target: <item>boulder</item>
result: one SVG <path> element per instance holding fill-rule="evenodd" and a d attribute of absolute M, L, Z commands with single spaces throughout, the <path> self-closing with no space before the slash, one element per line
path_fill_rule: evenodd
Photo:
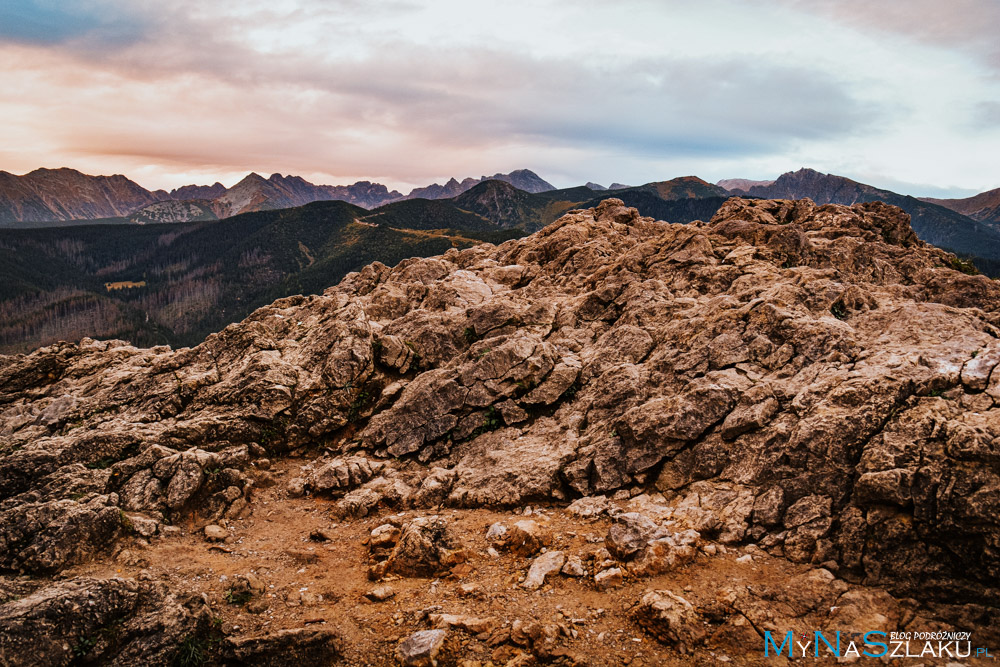
<path fill-rule="evenodd" d="M 395 654 L 397 662 L 404 667 L 438 667 L 438 657 L 441 653 L 447 636 L 446 629 L 417 631 L 398 644 Z"/>
<path fill-rule="evenodd" d="M 682 653 L 690 654 L 705 640 L 707 633 L 704 620 L 697 612 L 691 603 L 682 597 L 666 590 L 659 590 L 646 593 L 632 612 L 636 622 L 660 642 L 676 647 Z"/>

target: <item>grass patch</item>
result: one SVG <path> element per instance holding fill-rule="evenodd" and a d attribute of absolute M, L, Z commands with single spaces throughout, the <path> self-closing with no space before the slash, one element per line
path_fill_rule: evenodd
<path fill-rule="evenodd" d="M 502 427 L 503 423 L 501 414 L 496 410 L 495 406 L 491 406 L 485 411 L 483 424 L 475 429 L 469 437 L 470 440 L 488 432 L 494 431 Z"/>
<path fill-rule="evenodd" d="M 102 470 L 110 468 L 116 461 L 116 459 L 112 457 L 102 457 L 96 461 L 86 464 L 86 467 L 90 469 L 98 469 Z"/>
<path fill-rule="evenodd" d="M 371 401 L 372 396 L 367 390 L 361 390 L 352 402 L 349 408 L 347 419 L 349 423 L 356 421 L 361 413 Z"/>
<path fill-rule="evenodd" d="M 79 639 L 72 645 L 72 651 L 75 657 L 82 658 L 89 654 L 96 644 L 98 638 L 91 636 L 77 638 Z"/>
<path fill-rule="evenodd" d="M 228 588 L 225 594 L 225 599 L 228 604 L 239 606 L 244 605 L 252 599 L 252 593 L 249 591 L 236 592 L 233 588 Z"/>
<path fill-rule="evenodd" d="M 208 656 L 209 641 L 193 635 L 188 635 L 181 643 L 178 652 L 175 656 L 173 663 L 174 667 L 199 667 L 207 662 Z"/>
<path fill-rule="evenodd" d="M 956 256 L 949 259 L 948 264 L 949 268 L 963 273 L 969 275 L 979 275 L 979 271 L 971 261 L 962 259 Z"/>

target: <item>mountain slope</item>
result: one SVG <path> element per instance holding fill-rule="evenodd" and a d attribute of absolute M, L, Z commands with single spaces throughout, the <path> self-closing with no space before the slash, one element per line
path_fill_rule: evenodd
<path fill-rule="evenodd" d="M 212 201 L 201 199 L 203 200 L 169 200 L 157 202 L 144 207 L 128 215 L 127 220 L 132 223 L 139 224 L 150 224 L 207 221 L 219 219 L 212 209 Z"/>
<path fill-rule="evenodd" d="M 503 228 L 516 227 L 528 228 L 541 222 L 541 214 L 549 202 L 543 198 L 522 190 L 506 182 L 498 180 L 486 180 L 449 201 L 459 208 L 476 214 Z"/>
<path fill-rule="evenodd" d="M 63 339 L 75 340 L 84 336 L 124 338 L 138 344 L 193 344 L 244 316 L 260 305 L 288 295 L 319 291 L 348 273 L 376 260 L 394 264 L 408 257 L 442 253 L 452 247 L 468 247 L 485 240 L 505 240 L 511 235 L 497 236 L 496 228 L 478 217 L 452 208 L 451 230 L 427 231 L 411 217 L 398 216 L 395 223 L 415 225 L 414 231 L 362 222 L 371 213 L 343 201 L 315 202 L 302 207 L 244 214 L 216 222 L 145 225 L 97 225 L 0 231 L 0 329 L 0 351 L 21 351 Z"/>
<path fill-rule="evenodd" d="M 401 197 L 400 193 L 388 190 L 384 185 L 363 181 L 347 186 L 337 186 L 315 185 L 297 176 L 284 176 L 276 173 L 266 179 L 254 172 L 242 180 L 213 201 L 213 209 L 220 219 L 243 213 L 300 206 L 316 201 L 340 200 L 365 208 L 371 208 L 387 201 Z"/>
<path fill-rule="evenodd" d="M 577 202 L 577 208 L 588 208 L 598 205 L 600 201 L 609 197 L 621 199 L 626 205 L 637 208 L 641 214 L 665 221 L 684 223 L 700 220 L 708 220 L 731 195 L 723 189 L 695 177 L 688 176 L 621 189 Z"/>
<path fill-rule="evenodd" d="M 189 185 L 174 189 L 168 194 L 169 198 L 176 200 L 200 200 L 205 199 L 212 200 L 221 196 L 226 192 L 227 188 L 219 182 L 217 182 L 211 186 Z"/>
<path fill-rule="evenodd" d="M 125 215 L 160 200 L 164 196 L 152 193 L 122 175 L 106 176 L 89 176 L 72 169 L 62 168 L 58 169 L 39 169 L 22 176 L 16 176 L 7 172 L 0 172 L 0 224 L 27 221 L 61 221 L 78 219 L 111 218 Z"/>
<path fill-rule="evenodd" d="M 975 220 L 992 225 L 1000 225 L 1000 187 L 971 197 L 960 199 L 946 199 L 920 198 L 923 201 L 942 206 L 967 216 Z"/>
<path fill-rule="evenodd" d="M 405 228 L 418 230 L 457 229 L 487 232 L 496 230 L 497 225 L 481 216 L 458 207 L 450 200 L 408 199 L 387 204 L 374 209 L 359 219 L 366 224 L 383 225 L 394 228 Z"/>
<path fill-rule="evenodd" d="M 415 198 L 438 199 L 452 198 L 485 180 L 502 180 L 524 191 L 535 193 L 553 190 L 553 186 L 531 171 L 523 169 L 478 179 L 467 178 L 461 183 L 453 179 L 443 186 L 437 184 L 415 189 L 407 196 L 378 183 L 359 181 L 350 185 L 315 185 L 298 176 L 274 174 L 267 178 L 253 172 L 229 189 L 218 182 L 211 186 L 188 185 L 170 191 L 148 191 L 123 176 L 90 176 L 71 169 L 40 169 L 23 176 L 0 172 L 0 227 L 36 227 L 43 223 L 65 223 L 80 220 L 100 220 L 105 224 L 197 221 L 210 218 L 202 208 L 206 199 L 211 202 L 212 216 L 226 218 L 242 213 L 296 207 L 316 201 L 339 200 L 370 209 L 395 201 Z M 165 205 L 153 208 L 147 213 L 132 215 L 160 201 L 185 201 L 186 206 Z"/>

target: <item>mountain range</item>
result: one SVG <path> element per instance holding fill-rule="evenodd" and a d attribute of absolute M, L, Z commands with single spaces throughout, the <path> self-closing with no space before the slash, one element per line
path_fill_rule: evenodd
<path fill-rule="evenodd" d="M 498 173 L 488 177 L 483 175 L 480 179 L 466 178 L 459 183 L 454 177 L 443 185 L 435 183 L 429 186 L 412 190 L 405 198 L 443 199 L 455 197 L 463 193 L 482 182 L 490 180 L 502 181 L 509 184 L 522 191 L 530 193 L 539 193 L 557 189 L 532 171 L 525 169 L 519 169 L 506 174 Z"/>
<path fill-rule="evenodd" d="M 176 346 L 195 344 L 271 300 L 295 294 L 315 294 L 374 260 L 391 265 L 409 257 L 425 256 L 489 241 L 497 243 L 539 230 L 572 209 L 594 207 L 607 197 L 584 186 L 536 193 L 522 191 L 506 181 L 487 179 L 451 199 L 401 199 L 370 210 L 342 201 L 321 201 L 298 207 L 243 213 L 221 221 L 212 220 L 208 200 L 158 202 L 143 210 L 155 224 L 96 224 L 20 229 L 0 229 L 0 353 L 23 351 L 59 340 L 77 340 L 84 336 L 123 339 L 142 345 L 166 343 Z M 640 204 L 651 216 L 678 222 L 709 218 L 727 197 L 723 190 L 692 176 L 615 191 L 614 196 Z M 186 206 L 203 217 L 199 221 L 179 222 L 170 218 L 176 208 Z"/>
<path fill-rule="evenodd" d="M 144 224 L 222 219 L 243 213 L 294 207 L 317 201 L 340 200 L 368 209 L 398 200 L 415 198 L 438 199 L 454 197 L 487 180 L 501 180 L 525 192 L 538 193 L 556 188 L 528 169 L 457 181 L 454 177 L 444 185 L 434 184 L 413 190 L 407 195 L 370 181 L 359 181 L 350 185 L 316 185 L 298 176 L 274 174 L 267 178 L 253 172 L 228 189 L 218 182 L 211 186 L 189 185 L 171 191 L 146 189 L 122 175 L 106 176 L 90 176 L 72 169 L 39 169 L 22 176 L 0 171 L 0 226 L 39 226 L 46 223 L 70 223 L 95 220 Z"/>
<path fill-rule="evenodd" d="M 403 196 L 367 181 L 348 186 L 315 186 L 298 177 L 250 175 L 232 188 L 177 189 L 176 196 L 221 194 L 213 198 L 147 200 L 172 194 L 146 192 L 124 177 L 87 177 L 67 169 L 36 173 L 12 181 L 21 187 L 18 211 L 49 209 L 67 215 L 117 213 L 114 218 L 98 221 L 136 224 L 95 224 L 88 220 L 0 230 L 0 353 L 26 350 L 58 340 L 75 340 L 84 336 L 126 339 L 137 344 L 193 345 L 273 299 L 296 294 L 316 293 L 373 260 L 388 264 L 488 241 L 497 243 L 536 232 L 571 210 L 593 208 L 612 195 L 650 218 L 680 223 L 711 219 L 732 196 L 775 199 L 811 199 L 818 204 L 852 204 L 881 200 L 898 206 L 911 215 L 911 225 L 922 240 L 959 254 L 952 268 L 1000 276 L 1000 229 L 930 201 L 916 199 L 836 176 L 805 169 L 768 181 L 727 180 L 730 189 L 690 176 L 607 191 L 588 186 L 549 190 L 536 175 L 523 169 L 504 179 L 481 179 L 454 197 L 437 199 Z M 371 208 L 346 201 L 313 201 L 297 207 L 296 203 L 317 197 L 333 200 L 338 196 L 370 204 L 387 197 L 393 200 Z M 63 182 L 72 198 L 53 190 L 53 180 Z M 127 201 L 141 208 L 123 217 Z M 537 192 L 522 190 L 510 182 L 526 184 Z"/>

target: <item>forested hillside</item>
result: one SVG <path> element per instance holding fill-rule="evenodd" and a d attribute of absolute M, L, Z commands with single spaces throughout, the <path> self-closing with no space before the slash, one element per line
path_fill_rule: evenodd
<path fill-rule="evenodd" d="M 346 274 L 376 260 L 392 265 L 408 257 L 439 254 L 452 247 L 467 247 L 484 240 L 500 240 L 487 228 L 426 231 L 399 229 L 356 221 L 370 212 L 344 202 L 318 202 L 299 208 L 246 214 L 222 221 L 144 226 L 99 225 L 23 230 L 0 230 L 0 352 L 23 351 L 61 339 L 76 340 L 84 336 L 123 338 L 139 345 L 187 345 L 199 342 L 204 336 L 242 318 L 257 307 L 289 294 L 316 293 L 339 281 Z"/>

